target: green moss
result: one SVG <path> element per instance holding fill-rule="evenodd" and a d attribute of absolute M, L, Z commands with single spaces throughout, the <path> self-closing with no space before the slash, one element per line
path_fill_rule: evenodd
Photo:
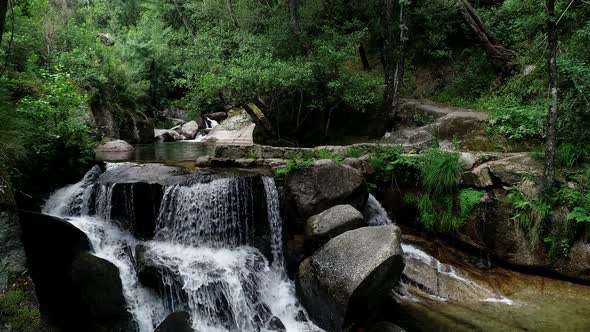
<path fill-rule="evenodd" d="M 9 325 L 14 331 L 31 332 L 35 332 L 40 330 L 40 313 L 37 307 L 33 305 L 29 295 L 21 290 L 15 289 L 13 290 L 9 290 L 1 294 L 0 295 L 0 322 L 3 325 Z"/>

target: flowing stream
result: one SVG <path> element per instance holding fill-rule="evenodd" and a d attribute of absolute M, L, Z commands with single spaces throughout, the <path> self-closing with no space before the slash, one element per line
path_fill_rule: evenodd
<path fill-rule="evenodd" d="M 114 184 L 95 183 L 101 171 L 96 166 L 80 182 L 58 190 L 47 201 L 42 212 L 64 218 L 87 234 L 91 242 L 95 255 L 111 262 L 119 269 L 128 309 L 138 323 L 140 332 L 151 332 L 169 313 L 180 310 L 190 312 L 195 331 L 276 331 L 282 325 L 289 331 L 322 331 L 308 320 L 306 313 L 296 299 L 294 283 L 286 276 L 283 262 L 282 223 L 279 212 L 278 193 L 272 178 L 262 177 L 265 201 L 266 220 L 252 220 L 261 217 L 255 213 L 256 205 L 252 184 L 246 177 L 234 176 L 218 178 L 206 183 L 167 186 L 164 191 L 153 240 L 140 241 L 111 220 Z M 159 291 L 145 287 L 140 283 L 136 265 L 138 247 L 142 248 L 143 258 L 158 270 L 160 283 Z M 268 223 L 271 262 L 257 249 L 250 245 L 253 224 Z M 115 163 L 107 167 L 118 167 Z"/>

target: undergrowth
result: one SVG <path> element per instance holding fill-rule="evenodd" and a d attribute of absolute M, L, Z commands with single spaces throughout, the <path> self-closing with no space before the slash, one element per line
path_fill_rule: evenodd
<path fill-rule="evenodd" d="M 9 330 L 28 332 L 37 332 L 40 328 L 40 313 L 38 309 L 32 305 L 29 296 L 24 291 L 17 289 L 13 290 L 9 290 L 1 294 L 0 295 L 0 324 L 10 326 Z"/>

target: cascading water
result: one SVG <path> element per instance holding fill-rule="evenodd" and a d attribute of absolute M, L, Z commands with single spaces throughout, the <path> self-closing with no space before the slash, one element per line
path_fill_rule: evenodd
<path fill-rule="evenodd" d="M 232 177 L 218 178 L 206 183 L 195 183 L 191 185 L 169 185 L 164 190 L 154 239 L 142 242 L 137 240 L 128 232 L 121 229 L 111 218 L 115 185 L 95 182 L 100 170 L 92 169 L 81 182 L 57 191 L 47 202 L 44 208 L 45 213 L 64 217 L 87 234 L 92 243 L 94 254 L 111 262 L 119 268 L 128 309 L 138 323 L 141 332 L 152 331 L 169 313 L 180 310 L 190 312 L 196 331 L 276 331 L 283 325 L 287 331 L 322 331 L 307 320 L 307 315 L 296 299 L 294 283 L 286 276 L 283 265 L 281 222 L 279 211 L 278 194 L 272 178 L 263 177 L 260 184 L 265 202 L 257 204 L 259 195 L 254 188 L 253 177 Z M 159 290 L 147 288 L 142 285 L 134 248 L 142 248 L 143 263 L 156 268 L 159 274 Z M 269 233 L 268 246 L 272 265 L 253 244 L 262 224 Z M 266 220 L 261 220 L 260 208 L 266 211 Z"/>
<path fill-rule="evenodd" d="M 437 259 L 414 245 L 407 243 L 402 243 L 402 247 L 406 263 L 400 288 L 403 292 L 402 297 L 410 297 L 410 293 L 416 291 L 416 289 L 409 289 L 414 285 L 418 285 L 421 293 L 425 293 L 432 299 L 444 301 L 451 299 L 456 295 L 452 292 L 460 292 L 464 294 L 468 294 L 473 299 L 479 299 L 479 301 L 512 304 L 511 300 L 498 294 L 492 290 L 485 287 L 470 279 L 467 274 L 451 265 L 442 263 Z M 385 210 L 373 195 L 369 195 L 367 206 L 365 213 L 368 225 L 375 226 L 389 224 L 393 223 Z"/>

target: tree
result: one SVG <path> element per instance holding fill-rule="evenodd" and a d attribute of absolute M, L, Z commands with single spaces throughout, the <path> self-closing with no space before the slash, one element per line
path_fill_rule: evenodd
<path fill-rule="evenodd" d="M 300 17 L 299 13 L 300 5 L 300 0 L 288 0 L 288 5 L 290 17 L 290 24 L 292 32 L 298 40 L 302 47 L 305 52 L 308 53 L 310 46 L 303 40 L 301 27 L 300 22 Z"/>
<path fill-rule="evenodd" d="M 457 8 L 464 18 L 467 24 L 474 32 L 477 36 L 480 42 L 482 47 L 495 66 L 499 67 L 503 72 L 507 72 L 511 69 L 514 56 L 514 52 L 503 45 L 498 39 L 484 24 L 474 7 L 470 4 L 468 0 L 457 0 Z"/>
<path fill-rule="evenodd" d="M 8 7 L 8 0 L 0 0 L 0 46 L 2 43 L 2 39 L 5 26 L 6 15 Z"/>
<path fill-rule="evenodd" d="M 549 87 L 551 102 L 547 118 L 545 155 L 544 180 L 544 190 L 547 192 L 552 190 L 554 184 L 555 176 L 556 133 L 558 109 L 557 68 L 557 53 L 558 43 L 557 20 L 555 13 L 555 0 L 546 0 L 547 18 L 548 61 L 549 71 Z"/>
<path fill-rule="evenodd" d="M 400 92 L 404 74 L 405 46 L 408 40 L 408 25 L 409 21 L 408 17 L 413 7 L 413 0 L 383 0 L 382 9 L 383 51 L 382 55 L 384 66 L 385 85 L 384 96 L 384 109 L 390 120 L 393 120 L 399 111 L 400 103 Z"/>

